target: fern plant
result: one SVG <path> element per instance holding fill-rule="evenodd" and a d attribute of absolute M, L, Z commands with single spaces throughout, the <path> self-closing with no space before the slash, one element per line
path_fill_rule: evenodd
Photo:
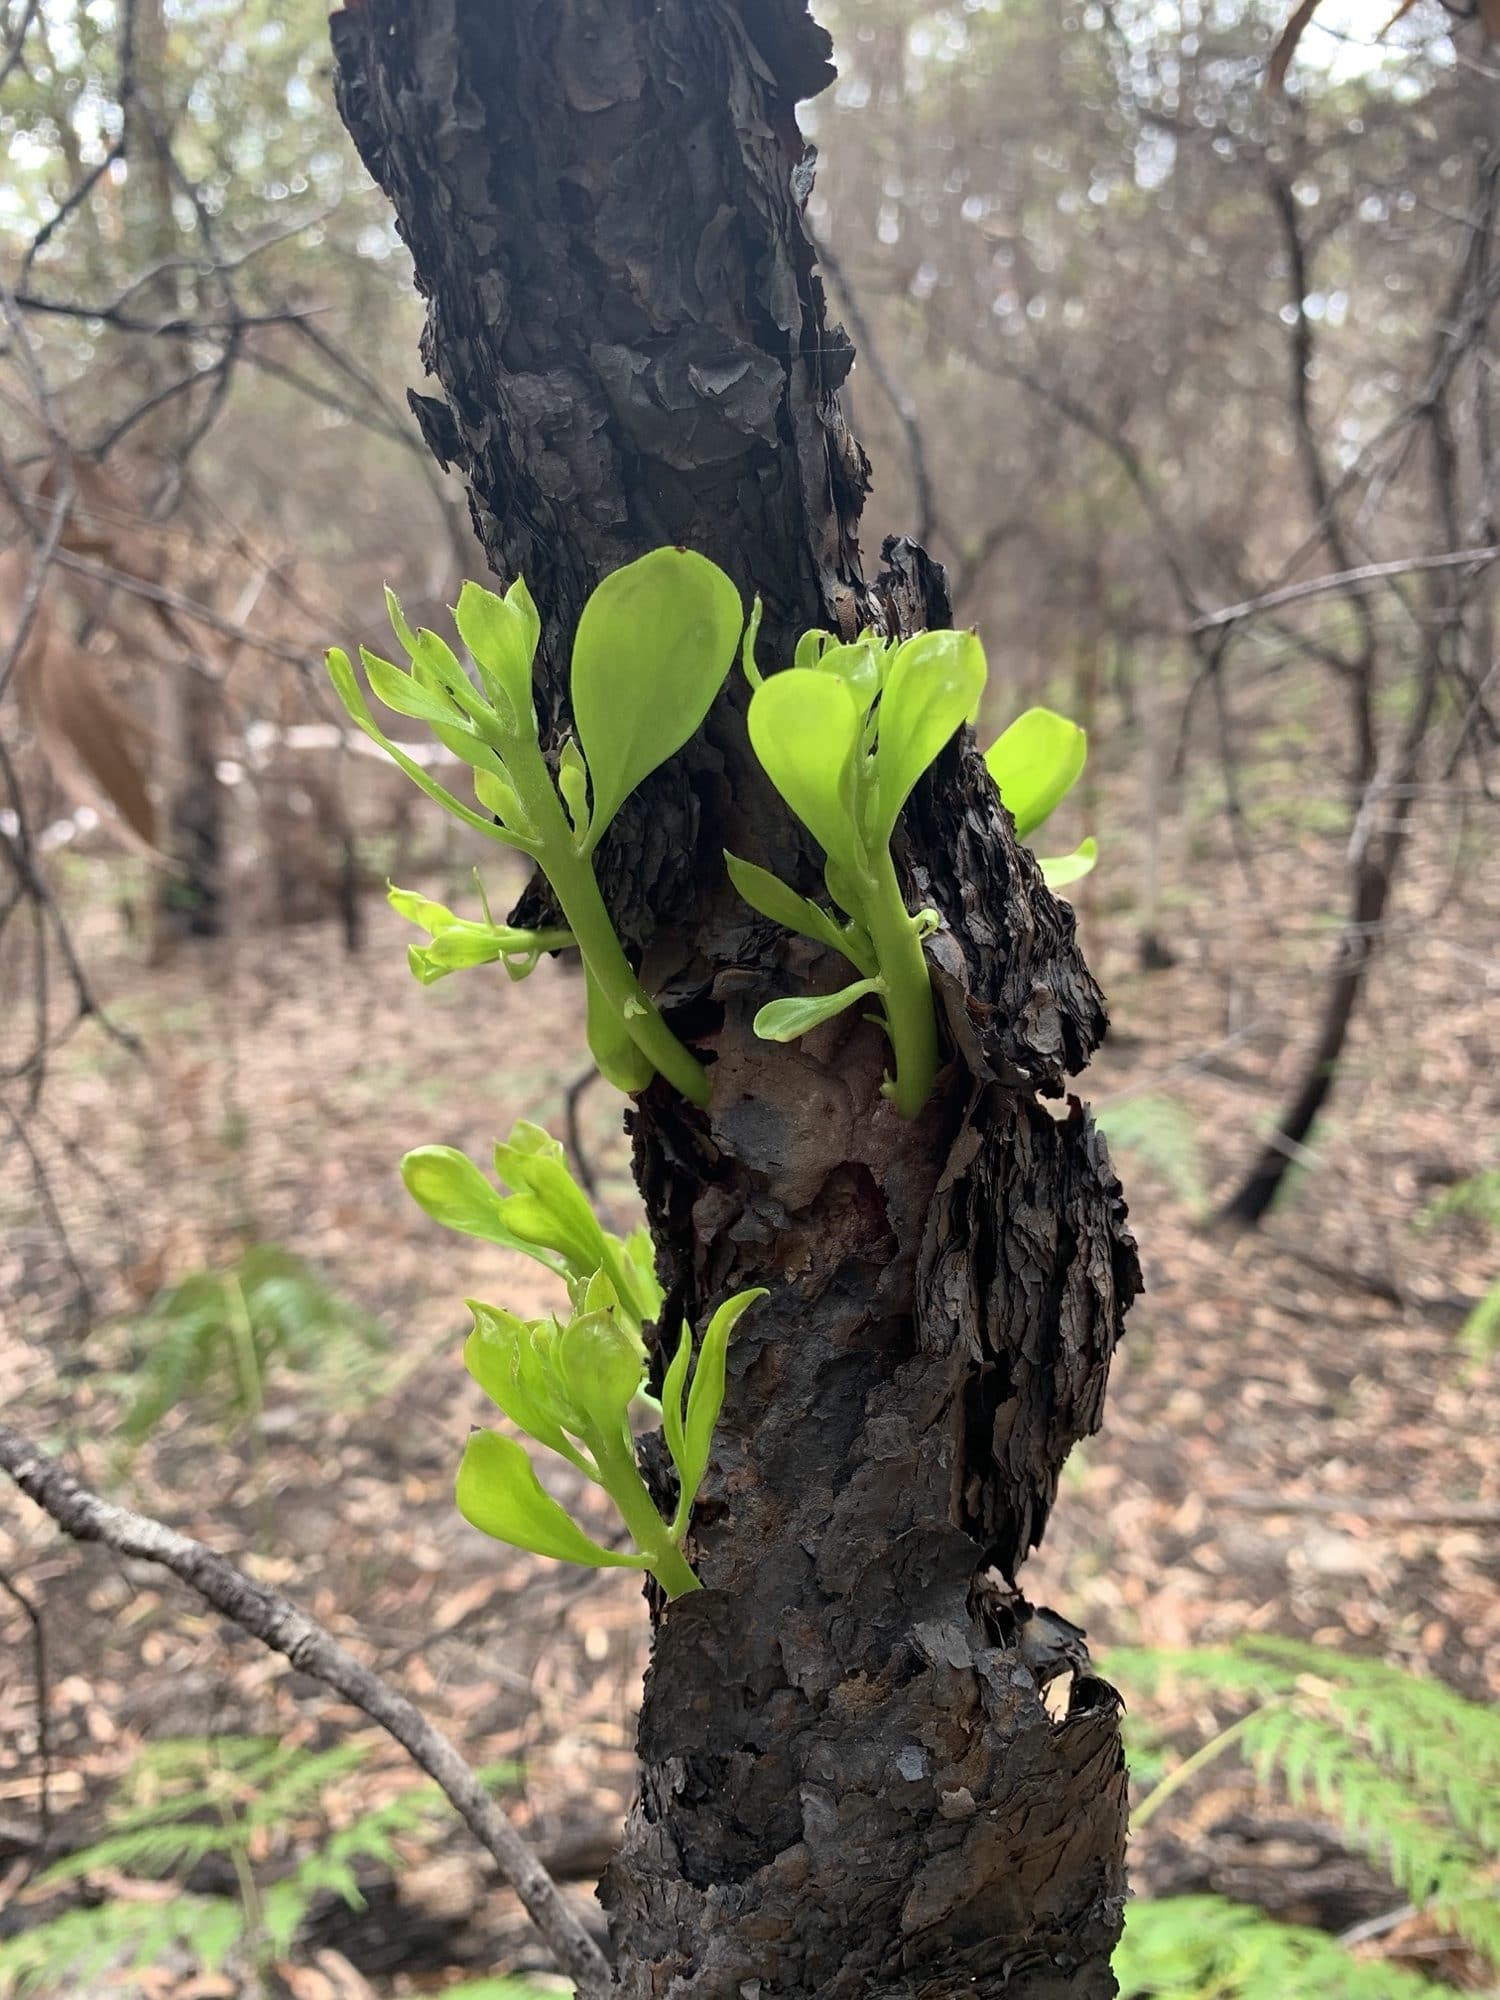
<path fill-rule="evenodd" d="M 1278 1783 L 1295 1799 L 1310 1803 L 1338 1824 L 1348 1845 L 1384 1868 L 1413 1904 L 1429 1909 L 1441 1926 L 1500 1968 L 1500 1714 L 1398 1668 L 1286 1639 L 1257 1637 L 1228 1648 L 1177 1653 L 1137 1650 L 1111 1654 L 1107 1669 L 1130 1701 L 1140 1701 L 1170 1682 L 1240 1706 L 1240 1717 L 1160 1781 L 1133 1814 L 1138 1831 L 1197 1769 L 1234 1747 L 1246 1757 L 1262 1783 Z M 1279 1989 L 1220 1983 L 1200 1989 L 1225 1996 Z M 1139 1947 L 1151 1927 L 1171 1922 L 1160 1916 L 1140 1919 Z M 1187 1994 L 1201 1990 L 1190 1984 L 1159 1990 Z M 1349 1986 L 1350 1993 L 1385 1992 L 1384 1988 Z"/>
<path fill-rule="evenodd" d="M 37 1879 L 39 1889 L 106 1874 L 155 1883 L 187 1876 L 195 1865 L 215 1857 L 229 1861 L 238 1889 L 234 1898 L 177 1891 L 164 1900 L 118 1895 L 93 1907 L 73 1908 L 0 1943 L 0 2000 L 49 2000 L 106 1974 L 121 1995 L 139 1990 L 141 1975 L 177 1954 L 214 1974 L 234 1956 L 261 1971 L 287 1954 L 316 1897 L 333 1894 L 353 1908 L 364 1907 L 355 1869 L 360 1862 L 399 1866 L 398 1838 L 435 1834 L 446 1802 L 433 1784 L 413 1786 L 333 1830 L 275 1880 L 264 1881 L 263 1853 L 286 1849 L 289 1825 L 321 1809 L 326 1793 L 360 1766 L 366 1753 L 358 1744 L 313 1753 L 266 1737 L 166 1740 L 145 1748 L 121 1781 L 98 1840 L 55 1863 Z M 516 1765 L 490 1765 L 480 1775 L 492 1784 L 515 1781 Z"/>
<path fill-rule="evenodd" d="M 1417 1222 L 1425 1229 L 1444 1221 L 1461 1221 L 1475 1224 L 1500 1234 L 1500 1168 L 1483 1170 L 1458 1181 L 1424 1209 Z M 1500 1274 L 1474 1305 L 1460 1328 L 1459 1341 L 1475 1365 L 1481 1363 L 1500 1350 Z"/>
<path fill-rule="evenodd" d="M 1201 1217 L 1209 1205 L 1209 1188 L 1195 1118 L 1180 1100 L 1162 1093 L 1144 1093 L 1093 1106 L 1095 1121 L 1112 1148 L 1131 1151 L 1163 1178 L 1191 1213 Z"/>
<path fill-rule="evenodd" d="M 1328 1934 L 1277 1921 L 1255 1908 L 1205 1894 L 1129 1904 L 1124 1933 L 1113 1962 L 1121 2000 L 1315 2000 L 1440 2000 L 1452 1991 L 1386 1962 L 1357 1960 Z"/>
<path fill-rule="evenodd" d="M 212 1406 L 217 1420 L 230 1430 L 261 1417 L 268 1376 L 278 1368 L 316 1374 L 330 1400 L 341 1400 L 357 1373 L 368 1373 L 372 1354 L 385 1344 L 380 1326 L 336 1295 L 307 1262 L 273 1245 L 252 1246 L 224 1270 L 195 1272 L 163 1293 L 132 1328 L 132 1346 L 138 1358 L 128 1375 L 129 1399 L 120 1430 L 127 1444 L 140 1445 L 177 1405 L 194 1398 Z"/>

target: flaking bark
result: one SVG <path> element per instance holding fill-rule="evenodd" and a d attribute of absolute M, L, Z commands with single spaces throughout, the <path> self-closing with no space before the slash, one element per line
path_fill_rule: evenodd
<path fill-rule="evenodd" d="M 642 1790 L 605 1884 L 622 1994 L 734 2000 L 1106 1996 L 1123 1892 L 1124 1778 L 1114 1694 L 1089 1673 L 1080 1633 L 1022 1601 L 1013 1575 L 1042 1532 L 1068 1448 L 1098 1425 L 1111 1351 L 1139 1274 L 1103 1142 L 1065 1087 L 1103 1036 L 1104 1007 L 1074 943 L 1073 921 L 1020 848 L 966 731 L 908 808 L 901 857 L 913 896 L 945 917 L 930 954 L 952 1058 L 924 1115 L 906 1123 L 879 1094 L 885 1055 L 877 1030 L 851 1014 L 789 1047 L 757 1042 L 750 1019 L 767 997 L 848 977 L 839 963 L 756 918 L 731 892 L 719 853 L 724 846 L 818 888 L 815 860 L 752 761 L 736 674 L 702 735 L 621 813 L 602 870 L 612 906 L 671 1022 L 714 1067 L 707 1114 L 656 1085 L 631 1113 L 637 1168 L 675 1315 L 699 1321 L 734 1286 L 772 1287 L 737 1333 L 714 1465 L 693 1529 L 704 1592 L 660 1607 L 641 1718 Z M 429 443 L 467 476 L 476 526 L 499 575 L 525 574 L 545 615 L 542 706 L 563 721 L 568 637 L 587 593 L 604 573 L 665 541 L 698 547 L 766 601 L 762 659 L 781 665 L 807 625 L 906 633 L 949 616 L 941 573 L 911 543 L 888 543 L 882 577 L 864 581 L 856 536 L 868 468 L 836 401 L 853 352 L 825 305 L 800 211 L 811 183 L 794 106 L 829 80 L 826 41 L 797 0 L 362 0 L 333 19 L 342 115 L 400 219 L 429 308 L 423 353 L 442 393 L 416 400 Z M 1048 1681 L 1071 1669 L 1071 1695 L 1055 1721 L 1041 1698 Z"/>

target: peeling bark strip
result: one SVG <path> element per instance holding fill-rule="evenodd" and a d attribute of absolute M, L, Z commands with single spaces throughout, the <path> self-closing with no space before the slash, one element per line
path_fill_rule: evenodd
<path fill-rule="evenodd" d="M 757 1042 L 749 1022 L 763 1000 L 839 972 L 736 901 L 719 859 L 724 846 L 817 887 L 810 856 L 753 763 L 737 675 L 699 741 L 655 778 L 615 825 L 602 877 L 670 1022 L 713 1064 L 714 1103 L 702 1114 L 657 1084 L 631 1114 L 637 1169 L 676 1312 L 698 1316 L 736 1285 L 772 1286 L 732 1345 L 728 1402 L 694 1536 L 706 1591 L 660 1607 L 640 1729 L 642 1789 L 604 1888 L 625 1996 L 942 2000 L 956 1994 L 1103 2000 L 1122 1896 L 1125 1787 L 1114 1694 L 1087 1673 L 1080 1635 L 1001 1586 L 1041 1535 L 1068 1449 L 1098 1424 L 1110 1356 L 1139 1277 L 1119 1190 L 1098 1134 L 1063 1089 L 1105 1031 L 1102 1001 L 1075 947 L 1071 913 L 1041 888 L 965 732 L 908 808 L 904 859 L 913 893 L 946 919 L 930 949 L 954 1058 L 923 1117 L 907 1124 L 879 1095 L 884 1054 L 877 1031 L 848 1015 L 790 1047 Z M 866 585 L 856 539 L 867 469 L 835 399 L 853 353 L 825 307 L 799 210 L 811 184 L 794 105 L 829 81 L 828 44 L 798 0 L 361 0 L 333 18 L 341 113 L 393 204 L 430 308 L 422 352 L 443 397 L 413 399 L 431 446 L 467 475 L 476 525 L 499 575 L 525 573 L 547 620 L 543 705 L 560 714 L 568 634 L 598 578 L 663 541 L 700 548 L 767 601 L 761 658 L 782 665 L 807 625 L 906 633 L 949 616 L 941 574 L 910 543 L 887 544 L 885 575 Z M 1069 1665 L 1077 1669 L 1065 1719 L 1049 1719 L 1042 1688 Z"/>

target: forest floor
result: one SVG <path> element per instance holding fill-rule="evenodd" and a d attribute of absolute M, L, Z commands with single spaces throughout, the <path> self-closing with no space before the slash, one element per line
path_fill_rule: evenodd
<path fill-rule="evenodd" d="M 372 897 L 367 950 L 345 958 L 332 923 L 191 949 L 151 968 L 101 889 L 102 863 L 77 864 L 68 879 L 81 942 L 106 1005 L 145 1037 L 144 1062 L 90 1027 L 57 1052 L 33 1138 L 71 1247 L 66 1256 L 19 1147 L 0 1157 L 0 1405 L 90 1480 L 241 1557 L 408 1689 L 477 1762 L 514 1761 L 513 1806 L 532 1838 L 585 1899 L 631 1795 L 633 1721 L 647 1629 L 638 1586 L 628 1575 L 568 1572 L 484 1541 L 456 1516 L 450 1488 L 464 1434 L 488 1409 L 458 1362 L 466 1293 L 544 1311 L 546 1276 L 500 1251 L 441 1234 L 403 1197 L 395 1162 L 411 1144 L 443 1141 L 480 1156 L 518 1115 L 561 1129 L 565 1089 L 584 1068 L 580 983 L 547 964 L 523 987 L 477 972 L 422 991 L 401 968 L 406 930 Z M 1467 1358 L 1457 1327 L 1500 1270 L 1500 1239 L 1479 1222 L 1429 1216 L 1445 1188 L 1500 1161 L 1500 876 L 1466 858 L 1447 821 L 1424 829 L 1330 1107 L 1284 1201 L 1259 1233 L 1230 1235 L 1208 1218 L 1248 1163 L 1306 1048 L 1333 939 L 1338 845 L 1325 826 L 1288 823 L 1296 770 L 1246 807 L 1274 829 L 1246 880 L 1213 813 L 1189 802 L 1174 820 L 1155 927 L 1177 958 L 1168 970 L 1138 970 L 1145 834 L 1129 835 L 1077 895 L 1085 943 L 1111 1003 L 1113 1037 L 1078 1088 L 1103 1111 L 1126 1182 L 1148 1280 L 1116 1365 L 1104 1432 L 1077 1452 L 1025 1589 L 1086 1628 L 1107 1673 L 1110 1647 L 1216 1645 L 1249 1633 L 1287 1633 L 1416 1667 L 1479 1699 L 1500 1694 L 1500 1366 Z M 291 1848 L 256 1831 L 249 1858 L 268 1876 L 411 1779 L 393 1746 L 150 1570 L 67 1545 L 29 1505 L 0 1495 L 0 1571 L 40 1603 L 47 1643 L 48 1801 L 65 1846 L 96 1836 L 110 1791 L 153 1739 L 269 1732 L 316 1749 L 353 1738 L 367 1755 L 294 1818 Z M 202 1269 L 224 1272 L 251 1242 L 295 1252 L 357 1313 L 308 1368 L 265 1372 L 259 1421 L 227 1429 L 210 1394 L 174 1410 L 132 1459 L 118 1445 L 125 1372 L 151 1359 L 139 1316 L 164 1287 Z M 539 1964 L 522 1922 L 467 1841 L 437 1815 L 395 1836 L 394 1859 L 360 1864 L 363 1914 L 320 1898 L 287 1978 L 294 2000 L 438 1990 L 450 1973 Z M 0 1938 L 61 1905 L 28 1878 L 42 1792 L 29 1628 L 12 1598 L 0 1594 Z M 1195 1887 L 1234 1875 L 1212 1844 L 1252 1793 L 1228 1759 L 1140 1844 L 1138 1878 L 1178 1881 L 1186 1835 L 1200 1858 Z M 1401 1902 L 1387 1884 L 1284 1866 L 1287 1913 L 1337 1920 Z M 634 1210 L 617 1102 L 602 1084 L 582 1098 L 584 1139 L 618 1224 Z M 177 1970 L 147 1990 L 208 2000 L 238 1988 Z M 188 1886 L 232 1892 L 230 1862 L 207 1855 Z"/>

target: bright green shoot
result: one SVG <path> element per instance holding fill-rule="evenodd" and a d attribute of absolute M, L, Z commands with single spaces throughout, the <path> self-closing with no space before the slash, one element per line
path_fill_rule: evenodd
<path fill-rule="evenodd" d="M 649 1569 L 671 1598 L 700 1586 L 681 1549 L 724 1398 L 727 1344 L 740 1315 L 764 1292 L 745 1290 L 719 1306 L 701 1340 L 690 1390 L 686 1384 L 695 1344 L 687 1325 L 668 1371 L 660 1404 L 646 1392 L 647 1355 L 641 1332 L 663 1306 L 649 1235 L 643 1228 L 624 1239 L 604 1229 L 568 1169 L 561 1145 L 538 1126 L 520 1120 L 494 1155 L 503 1195 L 477 1165 L 451 1147 L 427 1146 L 406 1155 L 401 1166 L 407 1189 L 427 1214 L 446 1226 L 529 1255 L 566 1283 L 572 1308 L 567 1316 L 525 1321 L 498 1307 L 471 1299 L 474 1328 L 464 1348 L 467 1370 L 513 1425 L 609 1493 L 634 1545 L 631 1551 L 605 1548 L 579 1526 L 541 1484 L 524 1445 L 500 1432 L 472 1433 L 457 1477 L 457 1503 L 466 1519 L 491 1536 L 532 1552 L 589 1566 Z M 679 1502 L 670 1521 L 662 1517 L 637 1471 L 631 1419 L 636 1408 L 659 1418 L 678 1479 Z"/>
<path fill-rule="evenodd" d="M 766 1040 L 790 1041 L 858 1003 L 871 1002 L 892 1046 L 893 1070 L 884 1088 L 904 1116 L 915 1116 L 929 1096 L 938 1068 L 938 1032 L 923 943 L 939 923 L 935 911 L 908 912 L 889 845 L 910 790 L 965 720 L 976 712 L 988 673 L 983 650 L 973 633 L 927 632 L 892 647 L 870 633 L 847 645 L 820 631 L 803 636 L 790 669 L 758 682 L 748 711 L 753 750 L 779 793 L 824 849 L 826 889 L 838 915 L 825 910 L 753 864 L 728 855 L 731 876 L 743 897 L 763 914 L 840 952 L 860 976 L 835 995 L 773 1001 L 757 1013 L 754 1030 Z"/>
<path fill-rule="evenodd" d="M 923 944 L 940 923 L 934 910 L 907 911 L 889 846 L 897 821 L 914 786 L 964 722 L 974 720 L 987 678 L 985 654 L 975 634 L 937 630 L 892 645 L 869 631 L 847 644 L 820 630 L 799 640 L 792 668 L 764 679 L 754 665 L 754 612 L 744 650 L 746 671 L 755 689 L 748 714 L 752 746 L 778 792 L 823 848 L 830 912 L 754 864 L 726 855 L 736 889 L 761 914 L 842 954 L 861 976 L 834 994 L 774 1000 L 758 1012 L 753 1026 L 763 1039 L 790 1041 L 862 1002 L 871 1002 L 892 1046 L 893 1068 L 884 1088 L 904 1116 L 916 1116 L 930 1093 L 939 1063 L 936 1018 Z M 1050 711 L 1033 708 L 1006 731 L 986 758 L 1023 838 L 1046 818 L 1075 782 L 1085 755 L 1085 732 Z M 1074 855 L 1041 864 L 1051 885 L 1059 888 L 1092 868 L 1096 843 L 1087 840 Z"/>
<path fill-rule="evenodd" d="M 670 1599 L 701 1587 L 681 1549 L 724 1399 L 726 1346 L 738 1319 L 764 1292 L 749 1289 L 721 1304 L 702 1338 L 691 1387 L 683 1394 L 694 1341 L 686 1324 L 659 1406 L 646 1390 L 647 1355 L 602 1270 L 587 1288 L 584 1305 L 564 1323 L 554 1318 L 526 1321 L 477 1301 L 469 1301 L 476 1323 L 464 1350 L 469 1373 L 520 1431 L 559 1456 L 610 1496 L 634 1546 L 628 1550 L 607 1548 L 590 1537 L 543 1488 L 524 1445 L 496 1431 L 471 1433 L 458 1476 L 456 1501 L 463 1516 L 485 1533 L 523 1549 L 587 1566 L 649 1569 Z M 659 1414 L 679 1485 L 679 1501 L 670 1521 L 662 1516 L 638 1472 L 631 1422 L 633 1406 Z"/>
<path fill-rule="evenodd" d="M 555 778 L 540 747 L 531 678 L 541 621 L 523 579 L 502 596 L 466 581 L 454 613 L 457 630 L 478 671 L 477 686 L 449 645 L 431 630 L 412 631 L 393 593 L 387 592 L 389 619 L 410 663 L 405 670 L 361 648 L 370 691 L 391 711 L 419 721 L 471 771 L 476 808 L 464 803 L 393 742 L 374 720 L 347 653 L 328 654 L 329 673 L 348 714 L 427 794 L 465 825 L 532 858 L 547 877 L 564 919 L 556 930 L 520 933 L 501 926 L 470 927 L 440 906 L 402 892 L 396 908 L 429 931 L 431 945 L 412 949 L 413 971 L 426 982 L 463 964 L 502 961 L 513 976 L 524 976 L 541 953 L 575 942 L 584 962 L 589 1042 L 601 1071 L 622 1090 L 640 1091 L 658 1071 L 697 1104 L 708 1102 L 708 1073 L 667 1027 L 628 963 L 598 888 L 592 857 L 625 798 L 696 733 L 730 669 L 744 621 L 739 594 L 728 577 L 705 557 L 663 547 L 605 578 L 583 607 L 571 659 L 571 699 L 577 737 L 564 742 Z"/>
<path fill-rule="evenodd" d="M 562 928 L 530 930 L 494 923 L 487 914 L 484 921 L 462 918 L 438 902 L 390 884 L 387 901 L 398 914 L 428 933 L 429 944 L 408 946 L 408 963 L 413 974 L 423 985 L 431 985 L 454 971 L 488 963 L 501 963 L 512 981 L 527 977 L 544 953 L 565 949 L 576 943 L 571 931 Z"/>
<path fill-rule="evenodd" d="M 616 1311 L 636 1333 L 659 1313 L 664 1295 L 656 1278 L 650 1234 L 642 1227 L 623 1239 L 603 1228 L 569 1169 L 562 1145 L 538 1125 L 521 1119 L 494 1152 L 496 1175 L 509 1193 L 503 1195 L 479 1167 L 453 1147 L 426 1145 L 406 1154 L 400 1166 L 407 1191 L 425 1213 L 443 1226 L 525 1254 L 565 1281 L 575 1308 L 581 1308 L 593 1277 L 603 1270 L 614 1289 Z"/>

